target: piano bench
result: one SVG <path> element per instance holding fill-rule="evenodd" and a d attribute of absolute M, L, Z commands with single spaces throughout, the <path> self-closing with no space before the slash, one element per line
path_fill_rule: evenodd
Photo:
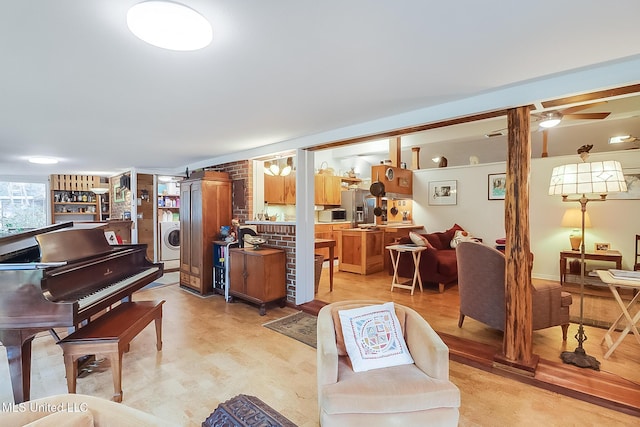
<path fill-rule="evenodd" d="M 121 385 L 122 373 L 122 354 L 129 350 L 129 343 L 134 338 L 148 325 L 155 319 L 156 339 L 156 347 L 159 352 L 162 348 L 162 305 L 165 301 L 153 301 L 124 302 L 77 330 L 58 342 L 62 349 L 66 373 L 68 393 L 76 393 L 77 359 L 89 354 L 100 354 L 108 357 L 111 363 L 114 387 L 113 401 L 122 402 L 122 389 Z"/>

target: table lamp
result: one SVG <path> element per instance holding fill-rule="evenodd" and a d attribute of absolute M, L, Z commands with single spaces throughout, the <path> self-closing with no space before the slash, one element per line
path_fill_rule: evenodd
<path fill-rule="evenodd" d="M 566 209 L 561 222 L 561 226 L 573 229 L 569 237 L 571 248 L 574 252 L 580 250 L 582 239 L 582 235 L 580 231 L 581 226 L 582 214 L 581 209 L 576 208 Z M 590 218 L 587 212 L 585 212 L 585 228 L 591 228 L 591 223 Z"/>
<path fill-rule="evenodd" d="M 608 161 L 586 162 L 588 155 L 588 150 L 584 152 L 579 151 L 583 163 L 569 164 L 555 167 L 552 172 L 548 195 L 562 195 L 562 202 L 579 202 L 581 207 L 581 243 L 580 248 L 581 252 L 580 281 L 580 307 L 578 332 L 575 337 L 578 342 L 578 346 L 573 352 L 567 351 L 562 352 L 561 357 L 564 363 L 571 364 L 583 368 L 589 368 L 599 370 L 600 362 L 592 356 L 586 354 L 582 344 L 587 340 L 583 325 L 584 292 L 585 278 L 585 256 L 584 233 L 586 218 L 586 206 L 589 201 L 605 201 L 608 193 L 617 192 L 626 192 L 627 188 L 621 165 L 618 161 Z M 590 198 L 586 195 L 596 195 L 600 198 Z"/>

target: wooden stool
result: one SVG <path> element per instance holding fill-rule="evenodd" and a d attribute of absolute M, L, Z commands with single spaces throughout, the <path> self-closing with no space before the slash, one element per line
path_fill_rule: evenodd
<path fill-rule="evenodd" d="M 154 301 L 124 302 L 104 314 L 84 327 L 80 328 L 57 343 L 62 347 L 66 373 L 68 393 L 76 393 L 77 360 L 87 354 L 102 354 L 108 357 L 111 363 L 114 387 L 113 401 L 122 402 L 122 391 L 121 384 L 122 372 L 121 365 L 123 352 L 128 351 L 130 341 L 146 327 L 151 321 L 155 319 L 156 337 L 156 347 L 159 352 L 162 348 L 161 334 L 162 330 L 162 305 L 165 301 Z"/>

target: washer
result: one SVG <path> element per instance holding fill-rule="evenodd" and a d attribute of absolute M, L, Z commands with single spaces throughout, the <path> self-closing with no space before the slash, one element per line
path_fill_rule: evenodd
<path fill-rule="evenodd" d="M 176 260 L 180 258 L 180 222 L 175 222 L 160 222 L 160 237 L 161 241 L 160 250 L 160 260 L 163 261 Z"/>

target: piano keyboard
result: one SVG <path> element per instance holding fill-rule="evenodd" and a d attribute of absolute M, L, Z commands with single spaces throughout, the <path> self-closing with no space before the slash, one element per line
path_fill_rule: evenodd
<path fill-rule="evenodd" d="M 101 289 L 78 300 L 80 313 L 84 309 L 96 303 L 120 290 L 125 288 L 137 281 L 158 271 L 159 267 L 152 267 L 142 271 L 121 281 L 113 283 L 106 287 Z"/>

